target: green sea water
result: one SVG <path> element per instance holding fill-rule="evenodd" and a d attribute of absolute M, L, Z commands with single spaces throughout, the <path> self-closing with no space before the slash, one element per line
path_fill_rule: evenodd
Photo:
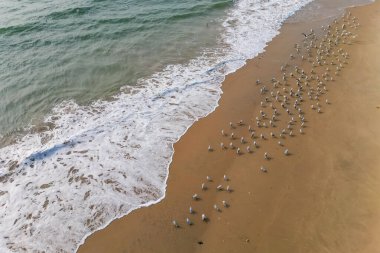
<path fill-rule="evenodd" d="M 147 77 L 171 64 L 181 63 L 193 58 L 205 49 L 214 46 L 226 11 L 234 2 L 231 0 L 157 0 L 153 1 L 143 0 L 112 1 L 102 0 L 46 0 L 42 1 L 32 0 L 20 1 L 2 0 L 0 4 L 0 135 L 6 136 L 18 131 L 32 122 L 38 122 L 57 104 L 63 101 L 72 99 L 80 104 L 86 104 L 98 99 L 104 99 L 118 92 L 123 85 L 134 86 L 139 78 Z"/>

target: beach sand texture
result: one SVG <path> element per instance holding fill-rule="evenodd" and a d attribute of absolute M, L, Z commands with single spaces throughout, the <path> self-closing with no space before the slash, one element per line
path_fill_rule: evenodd
<path fill-rule="evenodd" d="M 306 45 L 310 46 L 312 35 L 305 39 L 301 32 L 308 34 L 312 27 L 319 39 L 311 44 L 319 46 L 326 32 L 320 28 L 325 20 L 308 23 L 288 23 L 283 26 L 280 33 L 268 46 L 265 52 L 247 63 L 245 67 L 228 76 L 223 84 L 223 94 L 218 108 L 207 117 L 195 123 L 176 144 L 165 199 L 156 205 L 139 209 L 112 223 L 106 228 L 91 235 L 79 249 L 78 253 L 109 252 L 266 252 L 356 252 L 379 252 L 380 204 L 378 197 L 380 190 L 380 47 L 380 2 L 350 9 L 352 15 L 331 24 L 330 33 L 319 49 L 311 47 L 311 62 L 308 61 Z M 293 105 L 297 98 L 306 122 L 301 128 L 301 118 Z M 272 128 L 269 123 L 274 111 L 271 107 L 271 102 L 279 112 Z M 298 77 L 302 88 L 303 103 L 296 97 Z M 315 100 L 318 90 L 317 75 L 321 80 L 319 100 Z M 340 36 L 344 29 L 353 33 L 344 39 Z M 286 82 L 282 79 L 281 66 L 285 64 Z M 249 124 L 255 132 L 256 139 L 250 137 Z M 325 81 L 324 73 L 328 73 L 334 80 Z M 203 213 L 210 219 L 204 223 L 200 217 Z M 311 74 L 312 62 L 316 63 L 315 74 Z M 260 95 L 260 89 L 265 86 L 269 90 Z M 192 199 L 193 194 L 198 194 L 200 199 L 196 201 Z M 190 219 L 194 225 L 186 225 L 186 218 Z M 179 229 L 172 225 L 173 219 L 179 224 Z M 261 127 L 257 126 L 255 117 L 259 117 Z M 340 38 L 338 46 L 334 44 L 338 34 Z M 307 97 L 311 87 L 313 100 Z M 261 110 L 267 115 L 264 120 L 260 115 Z M 207 186 L 207 190 L 201 190 L 202 182 Z M 328 56 L 326 50 L 327 44 L 331 46 Z M 282 104 L 292 112 L 289 116 Z M 285 129 L 284 137 L 280 137 L 281 129 Z M 190 205 L 196 213 L 189 214 Z M 300 47 L 300 54 L 295 47 L 296 42 Z M 306 80 L 306 76 L 314 76 L 313 80 Z M 288 105 L 284 100 L 283 94 L 288 97 Z M 219 148 L 222 141 L 227 149 Z M 212 182 L 207 181 L 205 176 L 211 176 Z M 246 151 L 247 145 L 252 150 L 251 154 Z M 222 200 L 229 204 L 227 208 L 223 206 Z M 222 192 L 215 188 L 222 184 Z M 270 159 L 263 158 L 266 151 Z M 263 165 L 267 173 L 259 170 Z M 232 192 L 225 191 L 228 184 Z M 221 129 L 228 135 L 222 137 Z M 270 135 L 271 131 L 276 135 L 273 139 Z M 259 138 L 262 132 L 266 140 Z M 242 145 L 241 136 L 247 142 Z M 241 154 L 237 155 L 237 148 L 241 149 Z M 220 211 L 213 209 L 216 203 Z M 224 174 L 228 176 L 228 181 L 223 179 Z M 231 141 L 236 149 L 229 147 Z M 290 155 L 283 154 L 287 148 Z M 306 73 L 302 79 L 302 68 Z M 279 90 L 278 103 L 275 99 Z M 323 66 L 317 63 L 317 56 Z M 231 140 L 232 131 L 236 137 Z M 207 151 L 210 144 L 213 151 Z M 298 74 L 294 66 L 299 66 Z M 241 120 L 245 122 L 241 125 L 237 124 Z M 268 127 L 262 127 L 264 121 Z M 257 148 L 252 144 L 257 141 Z M 291 97 L 291 87 L 294 93 Z M 273 77 L 278 81 L 272 82 Z"/>

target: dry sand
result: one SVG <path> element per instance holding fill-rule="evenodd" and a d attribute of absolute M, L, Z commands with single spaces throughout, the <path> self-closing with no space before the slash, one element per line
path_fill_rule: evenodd
<path fill-rule="evenodd" d="M 216 111 L 193 125 L 175 146 L 175 154 L 170 169 L 166 198 L 158 204 L 137 210 L 123 218 L 115 221 L 106 228 L 91 235 L 79 249 L 78 253 L 111 252 L 269 252 L 295 253 L 320 252 L 380 252 L 380 202 L 378 197 L 380 190 L 380 1 L 371 5 L 352 9 L 353 16 L 358 17 L 361 27 L 352 30 L 359 35 L 350 45 L 344 44 L 340 46 L 351 55 L 338 76 L 333 74 L 337 65 L 317 67 L 316 71 L 321 75 L 328 66 L 335 81 L 326 82 L 328 91 L 320 99 L 322 113 L 318 113 L 309 107 L 318 101 L 310 101 L 304 91 L 305 102 L 301 104 L 307 120 L 303 135 L 299 134 L 300 120 L 295 113 L 294 137 L 270 138 L 269 133 L 273 130 L 278 135 L 281 129 L 285 127 L 289 117 L 277 102 L 276 106 L 281 114 L 275 128 L 257 128 L 255 120 L 261 109 L 272 115 L 271 107 L 261 108 L 260 103 L 266 95 L 273 100 L 269 93 L 261 97 L 259 89 L 263 85 L 256 85 L 254 80 L 259 79 L 269 88 L 273 88 L 269 80 L 274 77 L 282 81 L 280 66 L 287 62 L 310 71 L 309 63 L 299 59 L 289 60 L 290 53 L 296 55 L 294 43 L 302 44 L 302 32 L 313 29 L 320 31 L 321 22 L 285 24 L 281 30 L 281 34 L 270 43 L 265 52 L 235 73 L 228 76 L 223 85 L 224 94 Z M 236 156 L 236 150 L 220 150 L 220 142 L 230 144 L 230 138 L 221 136 L 221 128 L 229 134 L 233 131 L 239 139 L 242 135 L 252 144 L 248 130 L 248 124 L 252 125 L 258 135 L 263 131 L 268 140 L 255 139 L 261 146 L 257 149 L 252 147 L 253 153 L 247 154 L 245 148 L 248 144 L 241 145 L 238 139 L 233 141 L 236 146 L 240 146 L 244 154 Z M 233 192 L 215 190 L 219 184 L 232 186 Z M 237 123 L 241 118 L 245 121 L 245 125 L 230 129 L 229 122 Z M 210 217 L 207 223 L 201 221 L 201 212 Z M 200 194 L 200 201 L 191 200 L 194 193 Z M 262 156 L 267 151 L 273 159 L 268 161 Z M 187 216 L 195 223 L 189 227 L 185 221 Z M 201 183 L 205 183 L 210 189 L 201 191 Z M 175 228 L 172 224 L 173 219 L 178 221 L 180 228 Z M 226 200 L 230 206 L 226 209 L 222 205 L 222 200 Z M 295 79 L 289 79 L 288 83 L 296 88 Z M 219 205 L 221 212 L 213 210 L 214 203 Z M 268 169 L 267 174 L 260 171 L 262 165 Z M 223 179 L 224 173 L 231 179 L 226 183 Z M 288 107 L 292 108 L 295 98 L 291 98 Z M 206 176 L 211 176 L 214 182 L 206 182 Z M 206 151 L 209 144 L 214 148 L 213 152 Z M 292 155 L 282 154 L 286 147 Z M 285 144 L 284 148 L 277 144 L 279 139 Z M 197 212 L 189 215 L 189 206 Z M 291 88 L 283 85 L 278 90 L 283 94 L 282 87 Z M 330 100 L 331 104 L 325 104 L 326 97 Z M 289 67 L 287 73 L 295 71 Z"/>

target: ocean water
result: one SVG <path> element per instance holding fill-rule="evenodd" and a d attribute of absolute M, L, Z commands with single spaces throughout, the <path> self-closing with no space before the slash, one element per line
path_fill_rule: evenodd
<path fill-rule="evenodd" d="M 226 15 L 225 10 L 233 5 L 233 0 L 208 0 L 186 1 L 165 0 L 151 1 L 142 0 L 104 1 L 87 0 L 19 1 L 4 0 L 0 2 L 0 123 L 0 132 L 3 136 L 12 135 L 31 124 L 37 124 L 58 103 L 72 99 L 80 105 L 87 105 L 98 99 L 106 99 L 118 92 L 122 86 L 136 86 L 138 79 L 150 76 L 156 72 L 161 71 L 168 65 L 184 63 L 198 55 L 206 48 L 210 48 L 214 46 Z"/>
<path fill-rule="evenodd" d="M 283 21 L 312 0 L 243 0 L 235 1 L 205 0 L 189 1 L 159 0 L 155 1 L 133 0 L 122 1 L 86 0 L 13 1 L 3 0 L 0 5 L 0 133 L 2 137 L 0 155 L 0 252 L 74 252 L 86 236 L 135 209 L 156 203 L 165 196 L 166 181 L 173 151 L 173 145 L 195 121 L 215 110 L 221 95 L 221 83 L 226 75 L 243 66 L 247 59 L 255 57 L 277 33 Z"/>

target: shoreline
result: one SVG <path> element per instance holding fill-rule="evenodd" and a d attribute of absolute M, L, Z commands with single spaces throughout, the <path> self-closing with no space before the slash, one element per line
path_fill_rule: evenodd
<path fill-rule="evenodd" d="M 217 109 L 206 117 L 197 122 L 195 122 L 175 146 L 175 152 L 173 160 L 173 164 L 170 172 L 171 177 L 173 173 L 173 166 L 175 169 L 175 174 L 174 179 L 169 178 L 168 183 L 167 198 L 172 198 L 175 194 L 189 197 L 189 193 L 194 192 L 195 188 L 199 193 L 200 183 L 204 181 L 204 175 L 194 175 L 194 171 L 197 171 L 197 174 L 201 174 L 202 170 L 193 166 L 187 165 L 192 160 L 199 158 L 199 150 L 206 151 L 207 147 L 204 140 L 197 140 L 194 136 L 201 136 L 209 140 L 214 142 L 213 147 L 218 148 L 216 140 L 215 130 L 213 126 L 202 122 L 209 121 L 221 125 L 226 125 L 226 117 L 222 117 L 214 116 L 214 114 L 234 115 L 232 120 L 237 123 L 240 119 L 240 115 L 249 115 L 252 109 L 248 108 L 241 109 L 239 106 L 231 105 L 235 101 L 239 101 L 239 104 L 243 104 L 243 101 L 250 101 L 250 107 L 255 108 L 256 112 L 259 108 L 259 104 L 260 99 L 252 99 L 251 96 L 257 95 L 257 88 L 253 90 L 249 87 L 253 83 L 252 79 L 249 84 L 246 80 L 249 78 L 256 78 L 257 75 L 249 73 L 252 65 L 257 70 L 261 69 L 262 59 L 264 62 L 268 54 L 271 55 L 280 56 L 279 58 L 284 59 L 292 47 L 293 43 L 288 43 L 285 50 L 279 46 L 282 37 L 288 37 L 292 35 L 299 34 L 299 29 L 303 29 L 306 24 L 285 24 L 281 29 L 286 31 L 285 36 L 282 32 L 272 40 L 263 53 L 254 59 L 250 61 L 241 69 L 232 74 L 228 75 L 223 85 L 223 94 Z M 129 227 L 132 235 L 133 228 L 139 230 L 140 234 L 144 234 L 149 233 L 147 238 L 154 239 L 154 231 L 143 231 L 148 227 L 138 228 L 141 223 L 150 225 L 153 230 L 156 231 L 161 231 L 161 229 L 156 227 L 162 227 L 162 230 L 168 233 L 167 240 L 178 239 L 178 231 L 173 230 L 170 226 L 171 217 L 163 210 L 170 211 L 172 217 L 174 213 L 179 217 L 181 212 L 185 214 L 187 209 L 184 208 L 180 211 L 174 210 L 170 210 L 170 206 L 178 200 L 183 198 L 179 196 L 175 196 L 174 202 L 172 200 L 168 205 L 165 201 L 166 197 L 162 202 L 150 207 L 141 209 L 137 212 L 132 212 L 127 216 L 111 223 L 110 227 L 95 233 L 88 237 L 88 240 L 91 240 L 92 246 L 87 242 L 79 248 L 79 252 L 91 252 L 91 248 L 97 250 L 99 246 L 106 247 L 108 252 L 122 252 L 117 250 L 123 247 L 116 239 L 105 244 L 111 237 L 120 237 L 119 233 L 127 236 L 125 231 L 126 227 Z M 185 242 L 182 239 L 175 243 L 177 246 L 183 244 L 189 247 L 189 251 L 201 251 L 212 252 L 212 250 L 208 251 L 206 249 L 208 244 L 216 245 L 215 241 L 217 236 L 213 235 L 209 235 L 211 229 L 206 227 L 212 225 L 217 215 L 212 213 L 210 225 L 206 224 L 196 224 L 189 230 L 194 230 L 189 235 L 186 231 L 184 235 Z M 199 161 L 195 162 L 198 166 L 208 163 L 213 167 L 221 167 L 225 169 L 220 172 L 209 170 L 218 177 L 218 181 L 222 181 L 220 179 L 221 175 L 230 171 L 233 166 L 236 170 L 236 166 L 244 166 L 241 160 L 247 160 L 243 157 L 236 159 L 234 155 L 229 153 L 224 157 L 216 157 L 218 152 L 206 155 Z M 264 73 L 258 78 L 262 80 L 269 80 L 268 71 L 273 63 L 273 58 L 271 61 L 264 63 Z M 201 249 L 197 248 L 198 245 L 193 245 L 195 241 L 199 240 L 201 233 L 207 238 L 207 244 L 203 245 Z M 242 91 L 237 91 L 234 85 L 244 79 L 246 83 L 239 88 L 248 91 L 242 99 Z M 158 219 L 159 215 L 156 211 L 151 211 L 148 209 L 155 206 L 160 206 L 156 208 L 165 214 L 163 220 Z M 235 192 L 230 194 L 231 200 L 231 210 L 238 205 L 234 203 Z M 213 199 L 217 198 L 210 188 L 210 191 L 203 194 Z M 149 213 L 148 216 L 154 218 L 152 222 L 147 221 L 145 217 L 144 218 L 145 213 Z M 132 246 L 131 250 L 141 247 L 141 243 L 148 243 L 146 242 L 140 242 L 140 245 L 133 244 L 135 245 L 128 244 Z M 246 171 L 232 172 L 232 170 L 229 174 L 236 173 L 245 175 Z M 259 182 L 259 188 L 268 190 L 263 182 L 261 186 Z M 144 244 L 144 249 L 141 251 L 149 251 L 149 246 Z M 181 164 L 186 166 L 188 168 L 180 170 Z M 243 248 L 240 250 L 254 250 L 254 248 Z M 235 186 L 231 186 L 237 191 L 242 190 Z M 99 240 L 99 236 L 103 236 L 103 239 L 99 242 L 94 242 Z M 214 158 L 215 162 L 210 162 L 210 156 Z M 210 213 L 212 208 L 209 207 L 205 209 Z M 185 222 L 181 221 L 181 226 L 188 230 L 183 224 Z M 155 239 L 153 245 L 157 246 L 157 239 Z M 230 210 L 225 210 L 226 216 Z M 243 240 L 253 240 L 247 237 Z M 258 155 L 254 153 L 253 157 L 258 157 Z M 180 185 L 185 181 L 187 185 Z M 260 197 L 259 196 L 257 202 L 261 202 Z M 217 219 L 225 215 L 224 212 Z M 143 238 L 136 238 L 137 242 Z M 235 179 L 231 179 L 231 184 L 233 183 Z M 180 189 L 181 193 L 176 191 L 176 189 Z M 225 237 L 226 235 L 222 233 L 221 237 Z M 222 110 L 226 110 L 222 113 L 218 112 Z M 107 232 L 107 230 L 112 230 L 114 232 Z M 293 39 L 285 38 L 288 41 Z M 191 245 L 187 242 L 192 241 Z M 191 200 L 185 202 L 191 203 Z M 285 174 L 281 175 L 286 178 Z M 302 26 L 298 27 L 294 28 L 294 26 Z M 227 111 L 224 107 L 228 107 Z M 260 178 L 260 180 L 268 180 Z M 253 246 L 249 242 L 248 245 Z M 227 99 L 225 94 L 228 94 Z M 163 251 L 157 250 L 160 252 L 165 252 Z M 224 106 L 227 104 L 230 106 Z M 275 185 L 274 182 L 270 182 Z M 193 187 L 195 184 L 197 187 Z M 292 142 L 289 146 L 293 144 Z"/>
<path fill-rule="evenodd" d="M 141 80 L 148 85 L 139 91 L 120 92 L 114 99 L 94 101 L 90 106 L 82 105 L 70 100 L 57 104 L 46 117 L 47 126 L 38 126 L 32 128 L 15 143 L 0 149 L 1 162 L 0 171 L 0 180 L 4 183 L 0 198 L 4 207 L 0 215 L 3 221 L 7 236 L 0 243 L 11 250 L 20 250 L 75 251 L 80 241 L 91 232 L 132 209 L 162 196 L 165 190 L 168 164 L 173 153 L 171 149 L 172 144 L 195 119 L 203 116 L 213 110 L 220 97 L 220 89 L 221 81 L 227 73 L 241 67 L 246 58 L 252 58 L 276 34 L 283 20 L 310 0 L 275 2 L 260 2 L 259 6 L 249 1 L 241 0 L 231 8 L 224 9 L 229 13 L 221 20 L 223 32 L 217 33 L 221 43 L 210 43 L 209 49 L 202 50 L 183 65 L 165 65 L 164 71 Z M 15 192 L 25 196 L 10 202 L 6 200 L 15 197 Z M 33 223 L 28 222 L 29 213 L 33 213 Z M 198 78 L 207 82 L 187 82 Z M 41 191 L 48 183 L 49 189 Z M 19 209 L 22 204 L 25 208 Z M 67 221 L 61 225 L 62 220 Z M 236 61 L 228 59 L 240 59 Z M 60 210 L 57 216 L 56 210 Z"/>
<path fill-rule="evenodd" d="M 29 187 L 26 194 L 32 197 L 19 199 L 27 208 L 15 210 L 16 203 L 10 202 L 2 216 L 8 218 L 9 224 L 4 226 L 12 229 L 6 231 L 9 237 L 4 239 L 3 245 L 21 240 L 15 247 L 21 248 L 38 247 L 34 242 L 39 241 L 41 245 L 50 245 L 45 248 L 34 250 L 48 250 L 54 247 L 58 250 L 71 251 L 76 250 L 78 239 L 99 227 L 123 213 L 127 213 L 131 208 L 128 203 L 136 203 L 140 206 L 153 198 L 157 199 L 157 193 L 162 196 L 165 185 L 167 163 L 172 155 L 170 148 L 172 144 L 194 119 L 203 116 L 211 110 L 219 99 L 221 79 L 213 83 L 200 82 L 182 87 L 181 78 L 169 78 L 181 86 L 168 84 L 161 91 L 145 89 L 136 95 L 141 97 L 164 93 L 163 99 L 147 99 L 147 105 L 138 103 L 128 95 L 109 101 L 94 101 L 90 107 L 80 106 L 74 101 L 67 101 L 55 107 L 56 112 L 46 116 L 50 130 L 32 129 L 20 142 L 0 150 L 2 158 L 6 157 L 4 169 L 12 171 L 14 162 L 26 160 L 17 170 L 0 177 L 4 181 L 8 181 L 2 196 L 2 204 L 12 192 L 13 185 Z M 277 33 L 284 19 L 306 2 L 302 0 L 293 5 L 265 1 L 260 3 L 260 11 L 256 11 L 257 5 L 250 4 L 248 17 L 241 14 L 241 8 L 246 9 L 248 1 L 238 1 L 237 8 L 228 9 L 233 13 L 222 24 L 227 29 L 230 20 L 242 20 L 244 24 L 249 20 L 255 20 L 257 16 L 261 22 L 246 25 L 231 25 L 231 27 L 242 28 L 250 27 L 247 37 L 240 29 L 219 34 L 224 38 L 240 37 L 247 38 L 249 44 L 240 39 L 230 41 L 231 50 L 227 50 L 223 57 L 230 55 L 234 58 L 235 53 L 243 49 L 244 59 L 252 57 L 256 54 L 257 50 L 261 51 L 264 43 L 272 39 Z M 69 221 L 56 231 L 58 236 L 53 238 L 50 233 L 44 234 L 41 224 L 53 228 L 63 220 Z M 47 181 L 52 185 L 45 193 L 49 195 L 49 206 L 41 205 L 46 201 L 38 191 Z M 148 182 L 147 188 L 139 183 L 138 178 L 136 169 L 143 168 L 146 173 L 143 182 Z M 26 228 L 20 224 L 25 222 L 30 212 L 37 213 L 32 224 Z M 196 65 L 203 74 L 205 69 L 219 70 L 214 64 Z M 104 162 L 112 157 L 117 158 L 111 162 L 118 162 L 116 170 L 110 166 L 103 168 Z M 234 64 L 233 71 L 242 65 L 236 65 L 234 61 L 219 61 L 223 67 Z M 134 141 L 142 136 L 141 149 L 135 149 Z M 152 115 L 150 124 L 144 125 L 145 114 Z M 164 122 L 172 122 L 173 118 L 180 119 L 178 124 L 169 123 L 168 128 Z M 160 182 L 151 193 L 151 181 Z M 25 235 L 17 231 L 29 231 L 36 236 Z M 192 71 L 186 72 L 197 76 L 197 70 L 190 66 Z M 80 165 L 80 175 L 75 176 L 77 170 L 72 168 Z M 59 218 L 54 214 L 56 207 L 61 210 Z M 39 159 L 40 153 L 47 155 L 47 159 Z M 136 121 L 128 118 L 137 118 L 137 127 L 133 124 L 128 124 Z M 33 173 L 19 174 L 25 169 Z M 65 146 L 70 140 L 75 146 Z M 41 217 L 51 217 L 50 223 Z M 138 193 L 141 188 L 148 196 Z M 223 79 L 227 72 L 221 68 Z M 160 104 L 166 107 L 162 110 L 158 110 Z M 119 136 L 131 137 L 127 141 Z M 104 131 L 92 132 L 101 127 Z M 136 157 L 138 162 L 128 161 Z M 124 109 L 132 107 L 132 112 Z M 154 180 L 159 172 L 159 180 Z M 169 103 L 174 100 L 182 103 Z M 151 157 L 150 153 L 160 154 Z M 13 226 L 16 219 L 19 225 Z M 237 45 L 256 45 L 241 47 Z M 268 2 L 271 8 L 265 8 Z M 156 168 L 150 171 L 144 168 Z M 123 190 L 128 194 L 119 194 Z M 163 140 L 170 145 L 163 145 Z M 136 193 L 132 198 L 129 193 Z M 67 186 L 68 190 L 60 191 Z M 64 181 L 57 182 L 60 177 Z M 50 175 L 45 180 L 44 175 Z M 218 49 L 215 45 L 210 48 Z M 167 148 L 161 153 L 163 147 Z M 181 77 L 181 74 L 173 76 Z M 107 141 L 110 136 L 109 145 Z"/>

